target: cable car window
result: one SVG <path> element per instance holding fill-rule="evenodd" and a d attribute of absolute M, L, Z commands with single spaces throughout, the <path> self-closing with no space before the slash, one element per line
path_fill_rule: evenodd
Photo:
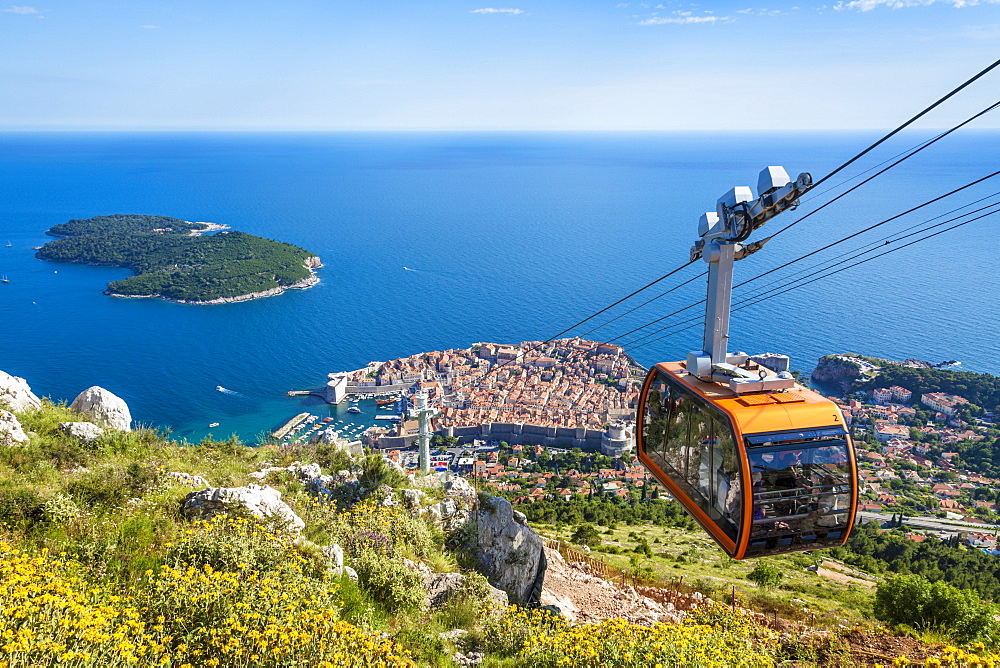
<path fill-rule="evenodd" d="M 754 441 L 760 444 L 748 449 L 753 499 L 751 550 L 757 552 L 779 551 L 792 545 L 815 542 L 818 549 L 824 543 L 839 543 L 848 527 L 850 515 L 850 466 L 847 442 L 843 437 L 800 434 L 774 434 L 764 443 L 758 434 L 747 438 L 748 446 Z"/>
<path fill-rule="evenodd" d="M 733 540 L 737 541 L 742 505 L 740 490 L 740 465 L 730 426 L 727 419 L 706 405 L 693 395 L 672 383 L 661 372 L 653 382 L 647 403 L 643 439 L 645 452 L 678 487 L 715 523 Z"/>

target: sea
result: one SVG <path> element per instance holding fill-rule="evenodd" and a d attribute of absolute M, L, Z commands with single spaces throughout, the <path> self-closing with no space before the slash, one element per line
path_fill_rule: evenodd
<path fill-rule="evenodd" d="M 26 379 L 37 394 L 68 402 L 88 386 L 99 385 L 126 399 L 135 420 L 191 442 L 234 435 L 250 444 L 300 411 L 334 418 L 349 433 L 374 423 L 375 403 L 362 401 L 362 414 L 285 392 L 322 386 L 328 374 L 426 351 L 468 347 L 477 342 L 509 343 L 549 338 L 687 261 L 700 216 L 734 185 L 755 186 L 760 169 L 782 164 L 792 177 L 808 171 L 818 180 L 881 136 L 881 132 L 773 133 L 10 133 L 0 136 L 0 272 L 9 282 L 0 284 L 0 370 Z M 808 373 L 824 353 L 850 352 L 894 359 L 959 360 L 963 370 L 1000 374 L 997 243 L 998 215 L 974 222 L 736 311 L 731 326 L 730 350 L 787 353 L 794 368 Z M 111 213 L 157 214 L 215 223 L 305 247 L 323 259 L 317 286 L 243 303 L 207 306 L 181 305 L 157 299 L 116 299 L 101 294 L 107 282 L 131 275 L 127 269 L 44 262 L 33 257 L 51 225 Z M 1000 131 L 959 131 L 797 224 L 736 266 L 737 284 L 999 169 Z M 704 315 L 699 305 L 634 333 L 627 333 L 704 298 L 705 282 L 701 277 L 629 313 L 625 312 L 705 270 L 701 261 L 567 333 L 623 343 L 640 365 L 678 359 L 701 346 L 701 328 L 661 327 Z M 893 250 L 918 237 L 886 244 L 886 236 L 932 225 L 1000 199 L 1000 178 L 993 178 L 736 290 L 734 302 L 816 271 L 812 265 L 829 258 L 834 268 L 847 267 L 856 248 Z M 801 206 L 772 220 L 751 238 L 761 238 L 807 214 L 875 171 L 868 171 L 931 135 L 904 132 L 802 198 Z"/>

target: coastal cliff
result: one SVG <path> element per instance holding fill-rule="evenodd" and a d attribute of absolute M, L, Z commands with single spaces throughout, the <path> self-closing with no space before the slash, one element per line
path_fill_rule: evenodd
<path fill-rule="evenodd" d="M 861 364 L 845 355 L 827 355 L 820 358 L 817 366 L 811 373 L 812 380 L 826 385 L 835 386 L 843 392 L 848 391 L 854 382 L 862 378 L 865 374 Z"/>

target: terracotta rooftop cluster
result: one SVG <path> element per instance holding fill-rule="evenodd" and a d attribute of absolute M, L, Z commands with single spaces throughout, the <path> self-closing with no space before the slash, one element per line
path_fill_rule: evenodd
<path fill-rule="evenodd" d="M 434 427 L 474 425 L 493 422 L 515 422 L 550 427 L 586 428 L 600 430 L 612 419 L 633 411 L 638 397 L 638 390 L 630 380 L 632 373 L 640 368 L 618 346 L 573 338 L 554 341 L 550 343 L 526 342 L 513 346 L 485 343 L 475 348 L 476 358 L 489 364 L 472 372 L 467 364 L 451 370 L 441 413 Z M 484 376 L 487 367 L 493 371 Z"/>

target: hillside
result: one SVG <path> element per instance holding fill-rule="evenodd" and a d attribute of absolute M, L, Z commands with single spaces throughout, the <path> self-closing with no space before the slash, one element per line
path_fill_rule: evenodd
<path fill-rule="evenodd" d="M 234 440 L 178 443 L 150 429 L 129 430 L 127 406 L 105 391 L 94 387 L 80 396 L 99 397 L 86 414 L 33 397 L 24 381 L 0 374 L 0 402 L 15 410 L 0 413 L 0 591 L 0 632 L 6 639 L 0 658 L 14 665 L 306 665 L 648 666 L 653 665 L 766 665 L 788 659 L 833 662 L 848 655 L 863 662 L 906 654 L 915 659 L 945 650 L 888 634 L 862 616 L 869 585 L 811 574 L 800 557 L 777 562 L 789 588 L 770 589 L 747 583 L 754 564 L 729 564 L 672 510 L 650 517 L 675 527 L 617 526 L 600 538 L 608 559 L 647 577 L 646 562 L 631 563 L 628 553 L 645 543 L 667 570 L 726 603 L 726 590 L 737 584 L 738 606 L 710 604 L 703 594 L 666 583 L 611 582 L 550 549 L 504 499 L 476 493 L 463 478 L 414 478 L 378 455 L 353 457 L 336 444 L 249 447 Z M 503 607 L 503 601 L 528 603 L 539 587 L 561 616 L 530 606 Z M 537 524 L 540 531 L 567 538 L 568 529 Z M 808 599 L 813 618 L 803 618 L 797 598 Z M 826 615 L 820 603 L 825 597 L 836 601 Z M 764 616 L 742 611 L 744 604 L 762 610 Z"/>
<path fill-rule="evenodd" d="M 908 367 L 896 364 L 884 363 L 877 376 L 860 380 L 853 385 L 854 390 L 868 390 L 878 387 L 900 386 L 919 396 L 928 393 L 942 392 L 963 397 L 976 406 L 992 411 L 1000 409 L 1000 378 L 990 374 L 941 369 Z"/>
<path fill-rule="evenodd" d="M 280 293 L 285 289 L 307 287 L 317 282 L 311 269 L 319 266 L 319 257 L 300 247 L 236 231 L 220 231 L 216 234 L 202 235 L 205 231 L 221 228 L 203 223 L 190 223 L 167 217 L 126 214 L 73 220 L 53 227 L 46 233 L 63 238 L 45 244 L 35 256 L 43 260 L 126 267 L 137 273 L 133 277 L 109 283 L 105 294 L 122 297 L 161 297 L 172 301 L 201 304 L 243 300 Z"/>

